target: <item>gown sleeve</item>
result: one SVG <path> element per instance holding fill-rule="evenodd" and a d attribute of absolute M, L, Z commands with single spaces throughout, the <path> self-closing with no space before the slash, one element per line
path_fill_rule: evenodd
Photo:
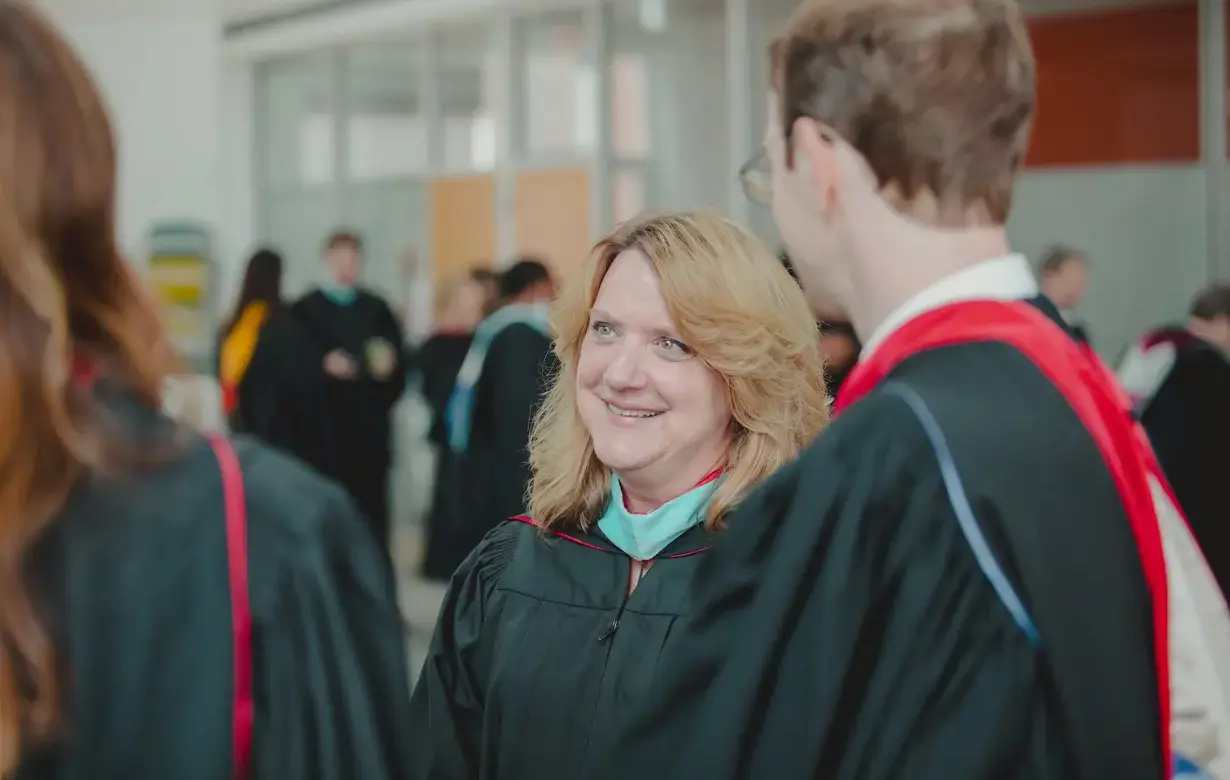
<path fill-rule="evenodd" d="M 1061 751 L 1048 739 L 1035 649 L 1007 615 L 976 565 L 949 506 L 934 458 L 909 412 L 869 400 L 848 412 L 876 422 L 833 441 L 826 433 L 798 462 L 773 477 L 743 504 L 696 573 L 692 612 L 673 630 L 671 646 L 660 662 L 661 695 L 634 708 L 625 727 L 617 730 L 603 779 L 642 778 L 889 780 L 932 777 L 953 780 L 1024 777 L 1064 778 Z"/>
<path fill-rule="evenodd" d="M 479 777 L 485 691 L 486 670 L 490 661 L 487 627 L 492 624 L 492 599 L 498 582 L 514 553 L 518 536 L 526 526 L 510 520 L 492 530 L 455 572 L 440 613 L 428 654 L 412 697 L 410 727 L 406 733 L 415 767 L 412 777 L 471 780 Z"/>
<path fill-rule="evenodd" d="M 265 611 L 269 614 L 256 622 L 253 643 L 253 677 L 256 708 L 253 749 L 253 777 L 301 780 L 324 778 L 357 778 L 383 780 L 408 776 L 409 686 L 406 643 L 391 570 L 347 499 L 338 491 L 331 492 L 310 534 L 301 534 Z"/>

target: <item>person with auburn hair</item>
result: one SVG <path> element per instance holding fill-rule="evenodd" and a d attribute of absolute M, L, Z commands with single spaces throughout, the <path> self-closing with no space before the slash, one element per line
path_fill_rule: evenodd
<path fill-rule="evenodd" d="M 0 0 L 0 168 L 0 458 L 0 773 L 23 780 L 137 778 L 188 780 L 362 778 L 405 778 L 409 691 L 402 626 L 387 566 L 343 492 L 282 455 L 252 441 L 208 440 L 159 414 L 159 393 L 172 359 L 156 309 L 116 245 L 116 142 L 100 93 L 77 56 L 50 22 L 27 1 Z"/>
<path fill-rule="evenodd" d="M 815 310 L 847 314 L 864 349 L 835 402 L 833 425 L 792 465 L 747 497 L 697 576 L 688 613 L 673 624 L 668 646 L 654 667 L 655 695 L 626 703 L 631 710 L 587 777 L 687 780 L 879 780 L 1164 779 L 1184 754 L 1219 777 L 1230 776 L 1207 761 L 1225 761 L 1230 648 L 1224 605 L 1201 614 L 1194 600 L 1217 600 L 1215 582 L 1203 564 L 1167 569 L 1169 554 L 1201 558 L 1123 396 L 1106 367 L 1046 312 L 1027 259 L 1010 249 L 1005 227 L 1033 113 L 1035 69 L 1025 22 L 1015 0 L 803 0 L 775 48 L 763 155 L 743 171 L 749 193 L 769 200 L 798 274 Z"/>
<path fill-rule="evenodd" d="M 410 733 L 418 778 L 499 778 L 505 780 L 584 777 L 631 702 L 656 696 L 662 682 L 654 672 L 658 657 L 672 642 L 674 621 L 689 608 L 688 585 L 733 507 L 758 483 L 791 459 L 827 424 L 828 412 L 815 326 L 802 292 L 774 256 L 746 231 L 719 217 L 679 213 L 626 223 L 598 243 L 586 263 L 553 306 L 554 347 L 562 366 L 534 423 L 530 452 L 533 475 L 528 499 L 533 516 L 510 519 L 491 531 L 454 576 L 413 701 L 415 724 Z"/>

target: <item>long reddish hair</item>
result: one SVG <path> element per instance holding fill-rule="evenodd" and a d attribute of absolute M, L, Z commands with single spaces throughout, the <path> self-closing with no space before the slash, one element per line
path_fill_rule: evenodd
<path fill-rule="evenodd" d="M 57 516 L 74 486 L 88 473 L 117 465 L 122 443 L 75 366 L 85 365 L 151 406 L 156 404 L 170 358 L 154 306 L 118 249 L 115 233 L 116 153 L 112 127 L 99 92 L 87 70 L 53 24 L 24 0 L 0 0 L 0 433 L 0 677 L 0 775 L 9 776 L 29 745 L 55 737 L 60 725 L 60 693 L 53 644 L 25 580 L 26 558 L 43 530 Z"/>

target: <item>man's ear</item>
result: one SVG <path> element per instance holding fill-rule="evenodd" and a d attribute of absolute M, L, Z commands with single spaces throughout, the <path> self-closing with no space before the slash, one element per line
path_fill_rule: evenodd
<path fill-rule="evenodd" d="M 796 167 L 808 176 L 820 213 L 827 213 L 836 206 L 840 196 L 843 182 L 838 157 L 837 135 L 831 129 L 813 119 L 802 117 L 795 121 L 790 141 L 793 145 Z"/>

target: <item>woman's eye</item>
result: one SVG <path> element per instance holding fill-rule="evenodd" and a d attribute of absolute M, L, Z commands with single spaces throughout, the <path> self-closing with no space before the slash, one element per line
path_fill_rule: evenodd
<path fill-rule="evenodd" d="M 667 338 L 664 338 L 659 341 L 659 346 L 668 356 L 681 358 L 689 356 L 693 353 L 687 346 L 676 340 Z"/>
<path fill-rule="evenodd" d="M 591 331 L 596 335 L 604 338 L 614 335 L 614 328 L 609 324 L 602 322 L 593 322 L 590 327 Z"/>

